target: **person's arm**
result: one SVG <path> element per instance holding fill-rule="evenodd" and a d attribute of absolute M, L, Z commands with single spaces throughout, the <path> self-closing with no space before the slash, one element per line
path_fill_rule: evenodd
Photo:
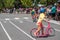
<path fill-rule="evenodd" d="M 45 22 L 49 22 L 49 19 L 44 19 Z"/>
<path fill-rule="evenodd" d="M 44 21 L 48 22 L 49 20 L 47 17 L 47 15 L 44 19 Z"/>

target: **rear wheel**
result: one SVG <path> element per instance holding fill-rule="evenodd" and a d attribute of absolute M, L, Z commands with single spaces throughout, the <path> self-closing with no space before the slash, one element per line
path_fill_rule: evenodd
<path fill-rule="evenodd" d="M 30 32 L 30 35 L 35 38 L 36 38 L 38 37 L 34 35 L 34 32 L 36 32 L 37 28 L 33 28 Z M 39 35 L 39 31 L 38 34 L 36 35 Z"/>

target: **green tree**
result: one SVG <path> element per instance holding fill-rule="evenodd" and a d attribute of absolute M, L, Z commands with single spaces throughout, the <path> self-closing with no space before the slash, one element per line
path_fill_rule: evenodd
<path fill-rule="evenodd" d="M 41 5 L 42 4 L 46 4 L 46 0 L 40 0 Z"/>
<path fill-rule="evenodd" d="M 4 5 L 7 9 L 8 8 L 14 7 L 14 4 L 15 0 L 4 0 L 3 3 L 4 1 Z"/>
<path fill-rule="evenodd" d="M 4 5 L 2 4 L 4 4 L 3 1 L 4 0 L 0 0 L 0 9 L 2 9 Z"/>
<path fill-rule="evenodd" d="M 15 0 L 14 4 L 15 8 L 19 8 L 21 4 L 21 1 L 19 0 Z"/>
<path fill-rule="evenodd" d="M 48 6 L 49 5 L 54 5 L 52 4 L 57 3 L 57 0 L 46 0 Z"/>
<path fill-rule="evenodd" d="M 57 0 L 40 0 L 40 3 L 45 5 L 49 5 L 53 4 L 57 2 Z"/>
<path fill-rule="evenodd" d="M 48 0 L 48 1 L 49 4 L 53 4 L 58 1 L 56 0 Z"/>
<path fill-rule="evenodd" d="M 3 6 L 1 2 L 0 1 L 0 10 Z"/>
<path fill-rule="evenodd" d="M 27 7 L 31 7 L 32 5 L 32 0 L 21 0 L 22 5 Z"/>

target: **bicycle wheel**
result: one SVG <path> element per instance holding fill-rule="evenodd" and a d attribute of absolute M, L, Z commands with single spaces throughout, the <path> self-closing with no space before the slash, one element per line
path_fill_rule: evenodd
<path fill-rule="evenodd" d="M 55 34 L 55 30 L 52 28 L 51 27 L 48 31 L 50 36 L 54 36 Z"/>
<path fill-rule="evenodd" d="M 34 35 L 34 32 L 36 32 L 37 28 L 33 28 L 30 32 L 30 35 L 35 38 L 38 37 Z M 40 33 L 36 34 L 39 35 L 39 34 Z"/>

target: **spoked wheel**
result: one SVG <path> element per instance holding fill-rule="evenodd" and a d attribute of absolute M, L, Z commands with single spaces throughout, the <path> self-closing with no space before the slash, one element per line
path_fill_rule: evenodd
<path fill-rule="evenodd" d="M 36 33 L 37 28 L 33 28 L 30 32 L 30 34 L 32 37 L 37 38 L 39 34 L 39 32 L 36 37 L 34 34 L 35 31 Z"/>
<path fill-rule="evenodd" d="M 52 28 L 51 27 L 48 31 L 50 36 L 54 36 L 55 34 L 55 30 Z"/>

